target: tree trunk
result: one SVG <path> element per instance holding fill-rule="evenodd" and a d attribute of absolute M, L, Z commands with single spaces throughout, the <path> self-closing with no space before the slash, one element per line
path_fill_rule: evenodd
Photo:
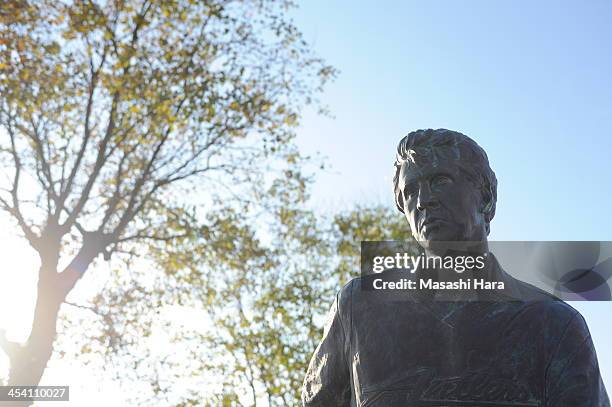
<path fill-rule="evenodd" d="M 59 274 L 41 272 L 37 290 L 37 298 L 31 332 L 27 341 L 24 346 L 15 346 L 9 355 L 10 361 L 10 368 L 8 385 L 15 386 L 38 385 L 48 362 L 52 354 L 54 341 L 56 336 L 56 324 L 60 307 L 65 298 L 65 294 L 61 291 L 59 283 Z"/>
<path fill-rule="evenodd" d="M 60 273 L 54 271 L 50 272 L 41 267 L 37 289 L 37 297 L 31 331 L 28 340 L 24 345 L 7 341 L 5 337 L 0 338 L 2 346 L 9 357 L 10 363 L 9 376 L 7 386 L 37 386 L 40 381 L 53 352 L 53 347 L 57 332 L 57 319 L 61 305 L 82 274 L 70 269 Z M 25 402 L 15 403 L 15 406 L 30 406 L 32 402 Z M 69 385 L 66 383 L 54 383 L 54 385 Z"/>
<path fill-rule="evenodd" d="M 66 297 L 83 275 L 93 260 L 105 246 L 98 241 L 85 240 L 82 248 L 67 268 L 61 273 L 56 272 L 60 249 L 59 243 L 52 245 L 52 241 L 43 243 L 39 246 L 45 249 L 44 253 L 40 251 L 41 263 L 37 288 L 37 297 L 31 331 L 27 341 L 24 345 L 9 341 L 4 337 L 4 332 L 0 332 L 0 345 L 8 356 L 10 361 L 10 366 L 8 382 L 8 386 L 37 386 L 40 381 L 53 352 L 53 347 L 57 332 L 57 320 L 60 308 Z M 17 405 L 29 406 L 33 402 L 25 402 Z M 68 385 L 65 383 L 57 383 L 56 385 Z"/>

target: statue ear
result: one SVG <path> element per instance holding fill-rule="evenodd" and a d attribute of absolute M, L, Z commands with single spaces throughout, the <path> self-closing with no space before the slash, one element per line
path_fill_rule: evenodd
<path fill-rule="evenodd" d="M 491 212 L 493 205 L 491 192 L 484 188 L 483 191 L 483 199 L 482 212 L 487 215 Z"/>
<path fill-rule="evenodd" d="M 490 212 L 492 208 L 492 203 L 489 199 L 488 203 L 487 201 L 485 206 L 484 204 L 483 212 L 487 214 L 490 213 Z"/>
<path fill-rule="evenodd" d="M 484 214 L 485 220 L 485 225 L 487 237 L 490 233 L 490 229 L 491 213 L 493 206 L 491 195 L 488 193 L 484 193 L 483 196 L 483 200 L 482 213 Z"/>

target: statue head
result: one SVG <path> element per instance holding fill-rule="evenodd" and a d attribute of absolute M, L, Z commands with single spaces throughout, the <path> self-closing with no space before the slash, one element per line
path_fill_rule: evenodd
<path fill-rule="evenodd" d="M 413 130 L 398 143 L 393 182 L 396 206 L 407 218 L 413 235 L 417 241 L 485 241 L 490 231 L 490 223 L 495 214 L 497 194 L 497 181 L 494 173 L 490 167 L 486 153 L 477 143 L 462 133 L 444 129 Z"/>

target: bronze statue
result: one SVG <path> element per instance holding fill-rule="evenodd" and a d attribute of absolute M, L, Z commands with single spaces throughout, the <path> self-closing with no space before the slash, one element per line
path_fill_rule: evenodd
<path fill-rule="evenodd" d="M 487 255 L 487 271 L 489 277 L 506 283 L 504 290 L 485 301 L 437 301 L 433 299 L 410 301 L 378 300 L 362 288 L 362 278 L 353 279 L 338 294 L 332 306 L 322 341 L 315 351 L 306 374 L 302 396 L 303 406 L 346 407 L 478 406 L 535 407 L 609 407 L 610 403 L 601 379 L 596 354 L 585 321 L 578 312 L 560 300 L 506 274 L 494 256 Z M 488 254 L 487 238 L 496 207 L 497 181 L 484 150 L 468 137 L 460 133 L 443 129 L 411 131 L 398 145 L 394 179 L 395 203 L 408 220 L 413 236 L 428 254 L 441 251 L 440 242 L 478 242 L 470 250 Z"/>

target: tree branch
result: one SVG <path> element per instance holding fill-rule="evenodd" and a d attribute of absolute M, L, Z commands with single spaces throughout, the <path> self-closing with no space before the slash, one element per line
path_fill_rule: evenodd
<path fill-rule="evenodd" d="M 64 301 L 65 304 L 78 308 L 90 311 L 102 317 L 105 317 L 106 315 L 94 307 L 92 306 L 87 306 L 81 305 L 67 301 Z"/>
<path fill-rule="evenodd" d="M 98 152 L 92 173 L 90 174 L 87 182 L 81 193 L 77 203 L 62 226 L 64 231 L 68 231 L 74 224 L 74 223 L 80 214 L 88 199 L 94 184 L 106 162 L 105 157 L 107 147 L 112 137 L 115 125 L 115 116 L 120 93 L 115 92 L 112 103 L 111 110 L 109 114 L 109 120 L 104 138 L 100 142 Z"/>
<path fill-rule="evenodd" d="M 14 130 L 12 124 L 12 118 L 8 112 L 6 112 L 8 116 L 7 119 L 7 131 L 10 138 L 11 151 L 15 165 L 15 172 L 10 192 L 12 200 L 12 205 L 0 197 L 0 203 L 3 209 L 13 216 L 17 221 L 26 238 L 31 246 L 37 250 L 38 250 L 39 237 L 34 233 L 32 229 L 27 223 L 24 218 L 20 208 L 20 203 L 18 195 L 18 191 L 22 167 L 21 160 L 17 151 Z"/>
<path fill-rule="evenodd" d="M 58 210 L 61 211 L 65 202 L 71 191 L 82 160 L 85 154 L 87 145 L 91 136 L 90 122 L 93 103 L 93 99 L 98 80 L 99 71 L 101 70 L 105 62 L 107 51 L 107 47 L 105 47 L 101 59 L 101 61 L 97 69 L 94 69 L 92 57 L 90 60 L 90 78 L 87 102 L 85 111 L 83 135 L 81 146 L 77 154 L 77 158 L 66 183 L 65 188 L 61 193 L 58 202 Z"/>

